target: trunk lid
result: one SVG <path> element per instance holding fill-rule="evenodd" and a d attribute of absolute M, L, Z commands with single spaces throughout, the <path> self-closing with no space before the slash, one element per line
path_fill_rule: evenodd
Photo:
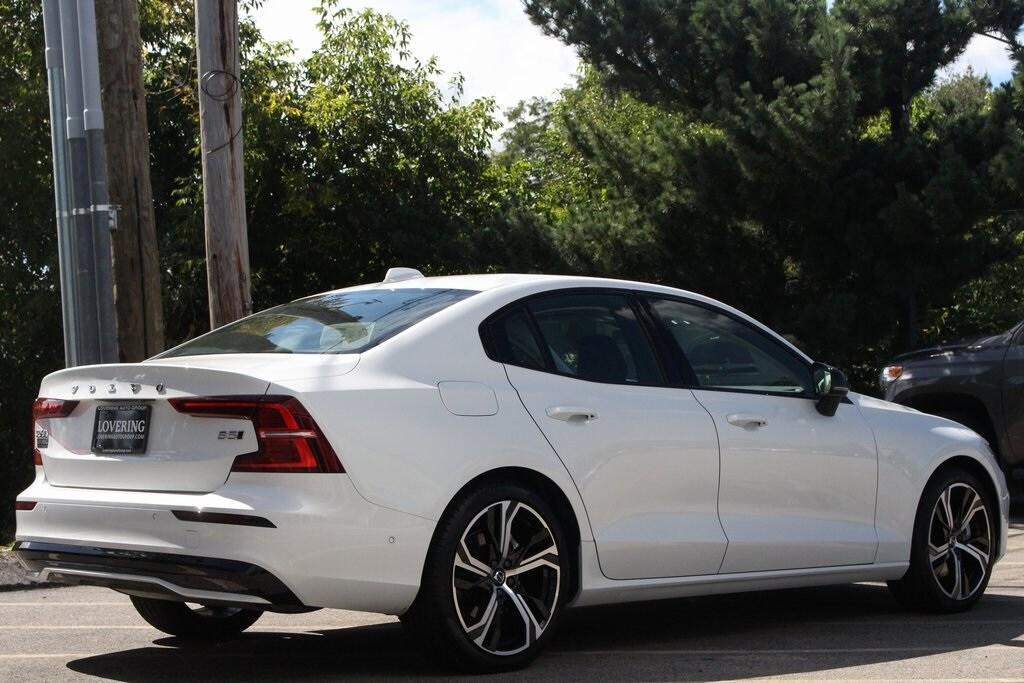
<path fill-rule="evenodd" d="M 217 490 L 226 480 L 236 457 L 259 449 L 251 421 L 227 417 L 195 417 L 177 412 L 168 400 L 198 396 L 264 395 L 273 381 L 345 374 L 355 367 L 359 356 L 301 356 L 270 354 L 249 354 L 166 359 L 134 364 L 119 364 L 77 367 L 53 373 L 43 380 L 39 396 L 79 402 L 67 417 L 42 418 L 34 426 L 36 445 L 41 454 L 47 479 L 54 486 L 132 490 L 206 493 Z M 94 432 L 97 427 L 97 408 L 148 409 L 144 452 L 136 454 L 99 453 L 94 447 Z M 101 418 L 117 415 L 109 411 L 101 411 Z"/>

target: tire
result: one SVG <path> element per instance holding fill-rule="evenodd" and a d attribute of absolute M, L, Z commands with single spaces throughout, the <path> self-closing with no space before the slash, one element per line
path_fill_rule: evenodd
<path fill-rule="evenodd" d="M 930 481 L 921 498 L 915 520 L 909 569 L 901 580 L 888 582 L 889 588 L 897 599 L 908 608 L 931 613 L 954 613 L 968 610 L 981 598 L 988 584 L 995 558 L 999 520 L 998 508 L 983 483 L 975 474 L 959 468 L 950 468 L 940 472 Z M 954 531 L 961 530 L 959 534 L 951 534 L 946 519 L 952 515 Z"/>
<path fill-rule="evenodd" d="M 194 609 L 181 602 L 131 596 L 131 600 L 139 615 L 154 628 L 170 635 L 189 640 L 225 640 L 236 636 L 256 622 L 262 615 L 262 610 L 257 610 L 229 607 L 201 607 Z"/>
<path fill-rule="evenodd" d="M 518 669 L 532 661 L 549 641 L 564 612 L 571 568 L 567 538 L 562 521 L 539 495 L 518 484 L 489 484 L 469 493 L 454 505 L 439 524 L 425 564 L 420 592 L 412 608 L 400 620 L 418 639 L 428 654 L 460 669 L 475 672 L 494 672 Z M 498 532 L 507 527 L 509 535 Z"/>

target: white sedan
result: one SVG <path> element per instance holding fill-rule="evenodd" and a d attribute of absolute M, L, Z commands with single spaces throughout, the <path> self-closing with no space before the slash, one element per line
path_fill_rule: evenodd
<path fill-rule="evenodd" d="M 242 632 L 265 611 L 295 612 L 324 607 L 396 614 L 437 653 L 468 669 L 499 670 L 522 666 L 536 656 L 570 606 L 862 581 L 887 581 L 900 602 L 916 609 L 947 613 L 967 609 L 981 597 L 1007 539 L 1008 492 L 987 442 L 957 423 L 849 392 L 842 372 L 814 361 L 762 324 L 720 302 L 686 291 L 635 282 L 535 275 L 486 275 L 425 278 L 412 269 L 392 269 L 384 282 L 332 291 L 269 309 L 185 343 L 143 363 L 71 368 L 45 377 L 34 412 L 36 480 L 17 500 L 17 554 L 39 580 L 105 585 L 129 595 L 142 616 L 156 628 L 183 638 L 221 638 Z"/>

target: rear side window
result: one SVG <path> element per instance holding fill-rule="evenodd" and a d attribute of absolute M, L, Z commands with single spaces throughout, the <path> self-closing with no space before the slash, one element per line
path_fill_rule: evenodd
<path fill-rule="evenodd" d="M 655 385 L 664 381 L 653 349 L 646 333 L 637 320 L 630 299 L 619 293 L 568 293 L 549 295 L 531 300 L 490 322 L 490 344 L 492 356 L 499 361 L 596 382 Z"/>
<path fill-rule="evenodd" d="M 549 296 L 531 301 L 529 306 L 552 358 L 557 372 L 586 380 L 613 383 L 659 384 L 662 380 L 655 354 L 646 334 L 637 320 L 629 299 L 622 294 L 582 293 Z"/>
<path fill-rule="evenodd" d="M 491 346 L 495 357 L 502 362 L 537 370 L 545 370 L 546 363 L 544 354 L 531 328 L 530 322 L 525 311 L 520 307 L 502 315 L 490 323 Z"/>
<path fill-rule="evenodd" d="M 242 353 L 270 353 L 341 354 L 362 352 L 403 331 L 437 312 L 476 293 L 468 290 L 399 288 L 327 293 L 272 308 L 208 333 L 157 356 L 163 358 L 213 354 Z"/>

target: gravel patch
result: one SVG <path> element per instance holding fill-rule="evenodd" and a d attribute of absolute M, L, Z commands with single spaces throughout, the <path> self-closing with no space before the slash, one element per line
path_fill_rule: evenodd
<path fill-rule="evenodd" d="M 6 591 L 49 586 L 53 584 L 41 584 L 30 581 L 27 577 L 25 571 L 20 564 L 11 553 L 6 550 L 0 549 L 0 592 Z"/>

